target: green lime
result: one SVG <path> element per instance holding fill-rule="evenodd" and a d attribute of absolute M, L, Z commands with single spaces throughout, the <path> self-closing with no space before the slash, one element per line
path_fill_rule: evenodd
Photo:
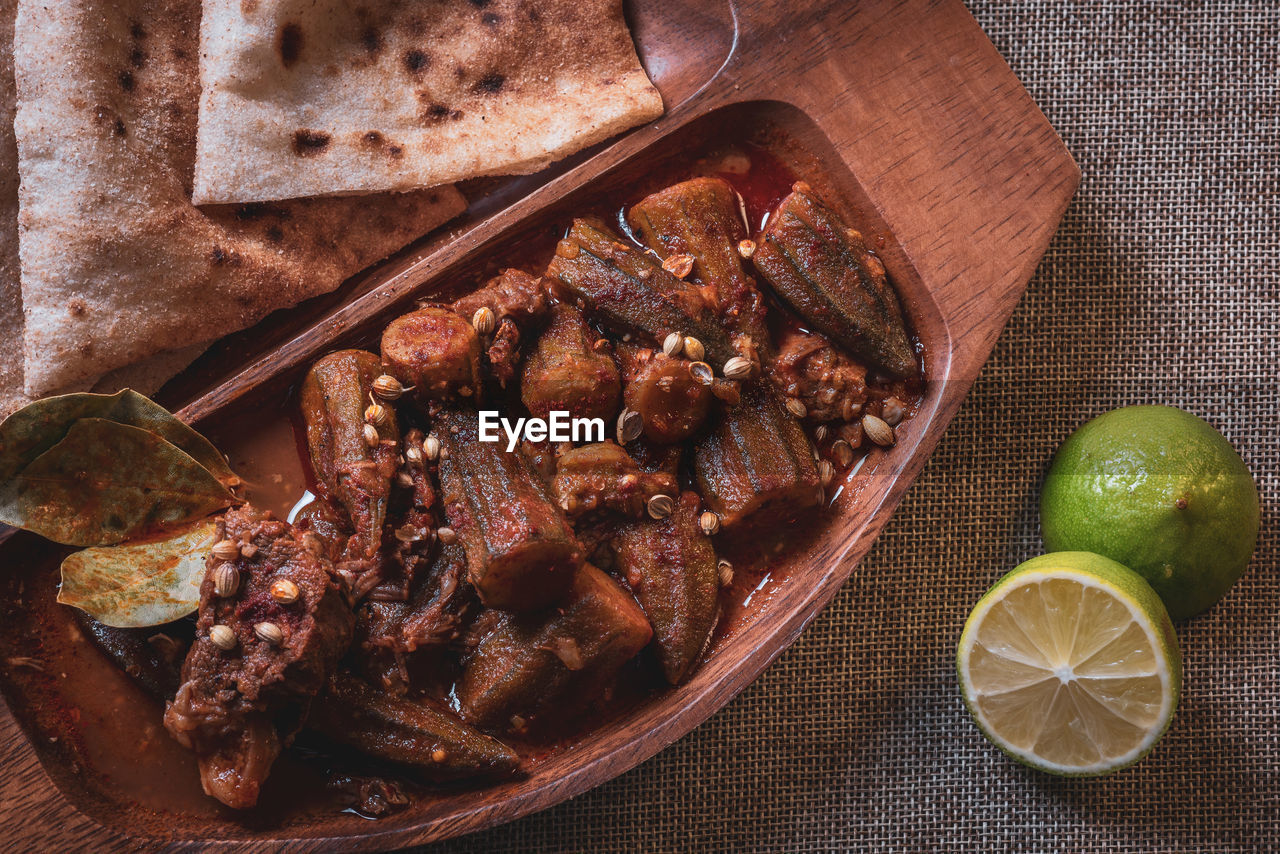
<path fill-rule="evenodd" d="M 1049 550 L 1081 550 L 1104 555 L 1140 573 L 1160 595 L 1173 619 L 1180 620 L 1195 615 L 1217 602 L 1246 570 L 1261 525 L 1259 495 L 1249 470 L 1225 438 L 1205 421 L 1180 409 L 1163 406 L 1134 406 L 1108 412 L 1083 425 L 1062 444 L 1054 458 L 1041 492 L 1041 518 L 1044 542 Z"/>
<path fill-rule="evenodd" d="M 1181 660 L 1172 623 L 1159 597 L 1137 573 L 1107 558 L 1084 552 L 1060 552 L 1028 560 L 1000 579 L 974 607 L 965 625 L 957 651 L 957 668 L 963 698 L 980 729 L 991 741 L 1019 762 L 1051 773 L 1076 776 L 1099 775 L 1122 769 L 1145 756 L 1168 728 L 1176 708 L 1181 685 Z"/>

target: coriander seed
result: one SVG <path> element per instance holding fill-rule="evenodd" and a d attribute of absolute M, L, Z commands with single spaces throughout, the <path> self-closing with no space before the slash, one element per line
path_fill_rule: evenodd
<path fill-rule="evenodd" d="M 715 380 L 714 371 L 708 363 L 700 361 L 692 361 L 689 366 L 689 371 L 694 380 L 700 384 L 705 386 L 709 386 L 713 384 Z"/>
<path fill-rule="evenodd" d="M 240 572 L 233 563 L 221 563 L 214 569 L 213 576 L 215 594 L 220 598 L 228 598 L 235 595 L 240 585 Z"/>
<path fill-rule="evenodd" d="M 733 566 L 728 560 L 720 559 L 717 563 L 718 580 L 721 587 L 727 587 L 731 585 L 733 580 L 734 574 Z"/>
<path fill-rule="evenodd" d="M 753 366 L 750 360 L 739 356 L 735 356 L 726 361 L 723 367 L 723 375 L 726 379 L 735 380 L 740 380 L 748 378 L 753 373 Z"/>
<path fill-rule="evenodd" d="M 254 633 L 261 640 L 274 646 L 278 646 L 284 642 L 284 635 L 282 629 L 276 624 L 272 622 L 261 622 L 254 625 Z"/>
<path fill-rule="evenodd" d="M 658 494 L 650 498 L 647 504 L 648 514 L 655 519 L 663 519 L 670 515 L 674 509 L 674 499 L 670 496 L 662 494 Z"/>
<path fill-rule="evenodd" d="M 683 349 L 688 358 L 692 361 L 696 362 L 703 361 L 705 354 L 705 347 L 699 339 L 691 336 L 686 336 L 683 340 Z"/>
<path fill-rule="evenodd" d="M 377 397 L 387 401 L 394 401 L 399 399 L 408 389 L 401 384 L 395 377 L 388 374 L 383 374 L 376 378 L 372 385 L 372 390 Z"/>
<path fill-rule="evenodd" d="M 240 548 L 236 543 L 229 539 L 223 539 L 215 544 L 212 549 L 212 553 L 213 557 L 220 561 L 230 561 L 234 560 L 240 556 Z"/>
<path fill-rule="evenodd" d="M 616 433 L 619 444 L 625 444 L 638 438 L 642 432 L 644 425 L 642 416 L 634 410 L 624 409 L 618 417 Z"/>
<path fill-rule="evenodd" d="M 884 447 L 892 446 L 896 440 L 894 430 L 889 424 L 880 418 L 873 415 L 869 414 L 863 416 L 861 422 L 864 434 L 870 441 L 879 446 Z"/>
<path fill-rule="evenodd" d="M 277 579 L 270 586 L 269 592 L 273 600 L 281 604 L 290 604 L 296 601 L 300 595 L 300 591 L 297 585 L 292 581 L 288 579 Z"/>
<path fill-rule="evenodd" d="M 216 646 L 225 651 L 229 651 L 235 648 L 237 644 L 237 639 L 234 631 L 225 625 L 218 624 L 211 627 L 209 631 L 209 640 Z"/>
<path fill-rule="evenodd" d="M 472 324 L 478 334 L 483 337 L 486 337 L 494 331 L 496 324 L 496 318 L 494 313 L 489 307 L 481 307 L 474 312 L 472 319 Z"/>
<path fill-rule="evenodd" d="M 684 254 L 675 254 L 663 261 L 662 268 L 669 273 L 680 279 L 686 278 L 692 271 L 695 259 L 692 255 Z"/>

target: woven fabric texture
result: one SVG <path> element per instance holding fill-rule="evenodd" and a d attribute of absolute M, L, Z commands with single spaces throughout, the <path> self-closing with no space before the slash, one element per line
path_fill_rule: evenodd
<path fill-rule="evenodd" d="M 433 849 L 452 851 L 975 851 L 1280 850 L 1280 553 L 1276 528 L 1280 472 L 1280 3 L 1218 0 L 969 0 L 969 7 L 1078 159 L 1084 182 L 1033 282 L 961 412 L 876 545 L 832 604 L 772 668 L 710 721 L 651 761 L 607 785 L 544 813 Z M 1179 627 L 1187 684 L 1169 735 L 1144 763 L 1108 779 L 1062 781 L 1022 768 L 986 743 L 958 698 L 953 651 L 968 610 L 998 575 L 1041 550 L 1036 505 L 1041 477 L 1056 446 L 1082 421 L 1119 405 L 1154 402 L 1178 405 L 1205 417 L 1235 444 L 1257 479 L 1263 498 L 1263 530 L 1252 565 L 1224 602 Z"/>

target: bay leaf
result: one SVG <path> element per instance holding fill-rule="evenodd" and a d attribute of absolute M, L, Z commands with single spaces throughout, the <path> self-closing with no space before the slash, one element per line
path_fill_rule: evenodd
<path fill-rule="evenodd" d="M 111 545 L 208 515 L 237 501 L 234 495 L 212 472 L 181 449 L 148 430 L 100 418 L 81 418 L 71 425 L 64 438 L 0 484 L 0 522 L 29 530 L 56 542 L 81 546 Z"/>
<path fill-rule="evenodd" d="M 56 601 L 84 610 L 100 622 L 117 627 L 139 627 L 160 625 L 193 613 L 199 605 L 200 587 L 206 571 L 205 557 L 212 547 L 216 536 L 216 519 L 206 518 L 173 533 L 120 545 L 88 548 L 69 555 L 61 565 L 62 582 Z"/>
<path fill-rule="evenodd" d="M 76 393 L 39 399 L 13 413 L 0 424 L 0 482 L 8 480 L 64 438 L 74 423 L 83 418 L 100 418 L 150 431 L 183 451 L 207 469 L 224 485 L 235 486 L 241 483 L 223 456 L 209 440 L 150 399 L 129 388 L 113 394 Z"/>

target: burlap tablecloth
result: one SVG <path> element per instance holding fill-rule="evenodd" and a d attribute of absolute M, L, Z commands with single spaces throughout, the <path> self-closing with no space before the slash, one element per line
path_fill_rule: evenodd
<path fill-rule="evenodd" d="M 1280 3 L 1218 0 L 969 0 L 970 8 L 1079 160 L 1084 181 L 1047 256 L 972 393 L 919 480 L 843 591 L 771 669 L 712 720 L 643 766 L 575 800 L 525 820 L 450 843 L 439 850 L 537 851 L 1122 850 L 1280 850 L 1280 555 L 1276 530 L 1280 465 Z M 1041 474 L 1058 443 L 1080 422 L 1118 405 L 1148 402 L 1176 404 L 1207 418 L 1236 445 L 1258 481 L 1263 500 L 1263 531 L 1252 566 L 1222 603 L 1179 628 L 1187 683 L 1169 735 L 1146 761 L 1109 779 L 1062 781 L 1019 767 L 988 744 L 973 726 L 958 695 L 952 654 L 968 609 L 998 575 L 1041 550 L 1036 507 Z"/>

